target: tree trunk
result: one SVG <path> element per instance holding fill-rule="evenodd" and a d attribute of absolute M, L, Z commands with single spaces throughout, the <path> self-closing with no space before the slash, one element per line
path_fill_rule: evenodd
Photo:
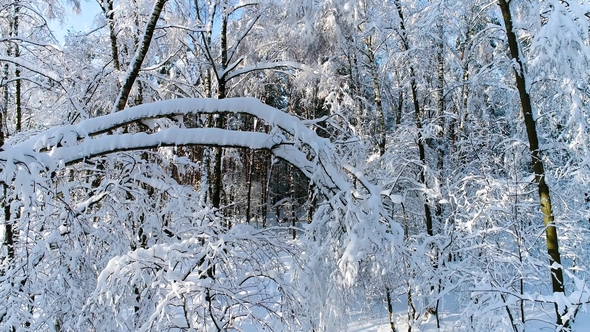
<path fill-rule="evenodd" d="M 167 0 L 156 0 L 153 10 L 142 37 L 141 44 L 137 49 L 128 69 L 126 77 L 114 106 L 114 112 L 116 112 L 124 109 L 125 107 L 133 85 L 139 74 L 140 69 L 147 54 L 151 43 L 154 31 L 164 6 Z"/>
<path fill-rule="evenodd" d="M 252 183 L 253 177 L 254 161 L 255 155 L 254 150 L 249 150 L 249 156 L 247 164 L 247 194 L 246 217 L 246 222 L 249 223 L 251 216 L 251 209 L 252 201 L 251 197 L 252 191 Z M 253 131 L 256 132 L 257 130 L 257 121 L 255 120 L 253 124 Z"/>
<path fill-rule="evenodd" d="M 392 332 L 396 332 L 395 325 L 394 317 L 393 312 L 393 305 L 392 301 L 389 287 L 386 287 L 386 294 L 387 306 L 389 317 L 389 323 L 391 331 Z"/>
<path fill-rule="evenodd" d="M 15 126 L 15 132 L 22 132 L 22 113 L 21 90 L 21 82 L 20 75 L 21 73 L 19 65 L 15 65 L 15 114 L 16 121 Z M 18 43 L 15 46 L 15 55 L 14 53 L 15 58 L 20 57 L 20 51 Z M 15 30 L 18 35 L 18 15 L 15 18 Z"/>
<path fill-rule="evenodd" d="M 218 208 L 220 207 L 220 202 L 222 187 L 222 157 L 223 149 L 220 147 L 215 147 L 214 182 L 212 202 L 213 207 Z M 221 27 L 221 61 L 223 73 L 226 69 L 228 60 L 227 43 L 227 22 L 228 18 L 226 15 L 226 6 L 224 6 Z M 224 99 L 227 95 L 226 87 L 227 87 L 226 77 L 225 73 L 220 76 L 217 73 L 218 93 L 218 99 Z M 220 114 L 217 121 L 217 128 L 224 128 L 225 124 L 225 115 Z"/>
<path fill-rule="evenodd" d="M 19 65 L 15 63 L 15 128 L 16 132 L 22 131 L 22 117 L 21 94 L 21 85 L 20 74 L 21 74 Z M 12 20 L 10 24 L 11 28 L 10 32 L 12 37 L 17 38 L 19 37 L 19 32 L 20 0 L 15 0 L 13 6 L 14 6 Z M 13 56 L 16 58 L 20 58 L 20 50 L 19 43 L 15 41 L 12 47 Z"/>
<path fill-rule="evenodd" d="M 317 196 L 315 192 L 315 186 L 310 180 L 310 183 L 308 189 L 308 204 L 307 219 L 307 223 L 310 224 L 313 220 L 313 215 L 314 215 L 317 202 Z"/>
<path fill-rule="evenodd" d="M 2 85 L 3 94 L 3 98 L 1 107 L 0 112 L 0 131 L 2 135 L 2 145 L 4 144 L 4 140 L 8 135 L 6 123 L 10 101 L 9 93 L 7 84 Z M 4 82 L 8 81 L 10 69 L 10 66 L 8 62 L 4 62 L 2 80 Z M 6 51 L 7 56 L 11 57 L 10 47 L 8 47 Z"/>
<path fill-rule="evenodd" d="M 212 197 L 212 205 L 216 208 L 220 208 L 221 202 L 222 180 L 221 182 L 222 174 L 222 155 L 223 149 L 220 147 L 215 147 L 214 152 L 215 150 L 214 161 L 214 176 L 213 174 L 214 179 Z M 221 127 L 218 121 L 217 128 Z"/>
<path fill-rule="evenodd" d="M 251 197 L 252 187 L 253 167 L 254 151 L 250 149 L 249 154 L 247 172 L 246 177 L 247 175 L 247 195 L 246 210 L 245 215 L 246 219 L 246 223 L 250 223 L 251 207 Z"/>
<path fill-rule="evenodd" d="M 7 198 L 8 190 L 8 185 L 2 182 L 2 211 L 4 214 L 4 233 L 4 238 L 2 244 L 6 249 L 6 258 L 8 262 L 12 261 L 14 258 L 14 239 L 13 228 L 10 219 L 11 219 L 10 204 Z M 0 276 L 4 275 L 5 270 L 0 271 Z"/>
<path fill-rule="evenodd" d="M 513 23 L 509 5 L 505 0 L 499 0 L 499 4 L 505 25 L 506 33 L 510 50 L 511 57 L 515 64 L 514 72 L 527 134 L 535 179 L 538 186 L 538 194 L 545 227 L 546 243 L 548 253 L 550 257 L 551 275 L 552 287 L 553 293 L 565 293 L 563 273 L 561 266 L 561 262 L 558 244 L 558 237 L 553 214 L 549 188 L 545 181 L 545 176 L 544 165 L 541 158 L 539 148 L 539 143 L 535 120 L 533 116 L 532 104 L 527 86 L 525 71 L 520 55 L 520 51 L 516 35 L 514 31 Z M 560 312 L 556 302 L 555 307 L 557 319 L 557 324 L 567 328 L 569 325 L 569 321 L 562 321 L 562 315 L 566 312 Z"/>
<path fill-rule="evenodd" d="M 407 294 L 408 311 L 407 315 L 408 321 L 408 332 L 411 332 L 412 328 L 412 324 L 416 317 L 416 309 L 413 303 L 412 290 L 411 280 L 407 280 L 407 291 L 406 296 Z M 407 241 L 409 236 L 409 228 L 407 215 L 405 207 L 403 203 L 401 203 L 402 212 L 403 216 L 404 232 L 404 241 Z M 407 271 L 411 270 L 410 269 L 411 265 L 407 256 L 405 256 L 404 259 L 405 266 Z"/>
<path fill-rule="evenodd" d="M 265 184 L 263 192 L 263 202 L 262 206 L 263 210 L 262 212 L 263 228 L 266 228 L 266 226 L 269 210 L 268 212 L 271 201 L 270 198 L 270 185 L 272 173 L 272 169 L 273 165 L 272 158 L 268 153 L 265 153 Z"/>
<path fill-rule="evenodd" d="M 404 92 L 402 87 L 400 75 L 398 70 L 396 68 L 395 72 L 396 80 L 399 88 L 398 95 L 398 104 L 396 110 L 395 118 L 396 128 L 398 128 L 401 124 L 402 117 L 404 105 Z"/>
<path fill-rule="evenodd" d="M 7 261 L 10 262 L 14 260 L 14 238 L 13 225 L 11 221 L 10 201 L 6 199 L 8 192 L 8 186 L 4 182 L 3 186 L 4 208 L 4 221 L 5 225 L 4 230 L 4 239 L 3 244 L 6 248 L 7 252 Z M 15 64 L 15 76 L 16 80 L 15 85 L 15 101 L 16 131 L 19 132 L 22 130 L 22 117 L 21 113 L 22 109 L 21 104 L 21 80 L 19 79 L 20 73 L 19 66 Z M 16 0 L 14 4 L 13 21 L 11 22 L 12 30 L 11 32 L 13 37 L 18 37 L 19 17 L 20 7 L 19 2 L 21 1 Z M 18 43 L 15 43 L 14 48 L 14 57 L 18 58 L 20 54 Z M 2 145 L 4 145 L 5 139 L 5 135 L 3 132 L 0 136 L 1 136 Z"/>
<path fill-rule="evenodd" d="M 120 71 L 119 53 L 118 49 L 116 33 L 114 21 L 114 13 L 113 0 L 106 0 L 103 6 L 103 10 L 105 14 L 108 23 L 109 29 L 109 34 L 111 46 L 111 50 L 114 68 L 116 71 Z"/>
<path fill-rule="evenodd" d="M 443 172 L 444 172 L 445 142 L 445 106 L 444 83 L 444 33 L 443 26 L 439 24 L 439 34 L 437 58 L 437 73 L 438 77 L 437 96 L 437 113 L 436 115 L 438 128 L 437 133 L 436 145 L 437 153 L 437 159 L 438 181 L 439 185 L 443 183 L 444 176 Z M 438 222 L 442 222 L 443 206 L 437 202 L 435 205 L 435 215 Z"/>
<path fill-rule="evenodd" d="M 417 93 L 417 89 L 414 70 L 413 66 L 410 66 L 410 84 L 412 95 L 412 99 L 414 107 L 415 119 L 418 137 L 417 142 L 419 153 L 419 158 L 422 165 L 422 169 L 419 173 L 419 182 L 426 187 L 425 172 L 426 161 L 425 154 L 424 140 L 422 136 L 422 112 L 419 105 Z M 400 19 L 400 29 L 402 37 L 401 39 L 403 46 L 405 52 L 409 51 L 409 45 L 407 41 L 406 31 L 402 9 L 400 0 L 396 0 L 395 3 L 398 15 Z M 426 195 L 425 196 L 425 201 L 424 205 L 426 229 L 429 236 L 433 236 L 433 227 L 432 216 Z"/>
<path fill-rule="evenodd" d="M 460 97 L 460 101 L 456 111 L 456 117 L 451 120 L 450 128 L 451 142 L 450 153 L 458 152 L 454 158 L 457 166 L 463 161 L 462 153 L 459 149 L 455 150 L 455 147 L 462 138 L 464 134 L 468 116 L 468 103 L 470 94 L 468 82 L 470 77 L 469 74 L 469 60 L 465 55 L 470 53 L 468 47 L 471 43 L 471 39 L 473 34 L 473 29 L 469 28 L 466 34 L 466 39 L 460 48 L 461 54 L 460 58 L 463 63 L 462 68 L 462 76 Z"/>
<path fill-rule="evenodd" d="M 374 52 L 372 48 L 372 42 L 370 37 L 365 40 L 367 48 L 367 54 L 369 59 L 369 63 L 373 82 L 374 98 L 377 111 L 379 136 L 378 141 L 379 152 L 380 156 L 383 156 L 386 150 L 386 132 L 384 114 L 382 104 L 379 81 L 377 69 L 377 65 Z"/>
<path fill-rule="evenodd" d="M 296 209 L 295 190 L 295 186 L 294 171 L 293 166 L 289 165 L 288 167 L 289 177 L 289 190 L 290 198 L 291 202 L 290 215 L 292 230 L 292 239 L 295 240 L 296 238 L 296 230 L 295 228 L 297 219 L 296 214 Z"/>
<path fill-rule="evenodd" d="M 13 225 L 11 221 L 11 212 L 10 207 L 11 203 L 7 198 L 9 191 L 9 187 L 7 183 L 2 182 L 2 208 L 4 215 L 3 225 L 4 227 L 2 246 L 6 247 L 6 258 L 7 262 L 12 262 L 14 258 L 14 238 Z M 4 146 L 8 133 L 4 130 L 8 129 L 4 125 L 8 113 L 9 99 L 8 87 L 4 86 L 4 93 L 3 108 L 0 114 L 0 147 Z M 21 132 L 21 88 L 19 76 L 20 72 L 18 65 L 16 65 L 15 73 L 16 79 L 15 103 L 16 109 L 16 130 Z M 18 37 L 18 32 L 20 5 L 18 0 L 14 1 L 14 7 L 12 19 L 10 23 L 10 32 L 13 37 Z M 19 45 L 15 43 L 14 48 L 10 46 L 7 51 L 8 55 L 13 54 L 15 58 L 20 56 Z M 5 63 L 4 72 L 5 81 L 8 79 L 9 69 L 9 65 Z M 5 271 L 0 271 L 0 275 L 4 275 Z"/>
<path fill-rule="evenodd" d="M 211 147 L 206 147 L 203 154 L 203 162 L 201 182 L 201 192 L 203 197 L 203 201 L 206 203 L 209 197 L 212 197 L 210 182 L 210 171 L 211 157 L 212 151 Z M 205 77 L 205 84 L 204 88 L 205 92 L 205 96 L 208 98 L 212 98 L 212 85 L 211 72 L 208 68 Z M 204 121 L 204 126 L 207 127 L 212 123 L 212 117 L 209 115 L 207 115 Z"/>
<path fill-rule="evenodd" d="M 21 90 L 21 80 L 19 79 L 20 75 L 20 70 L 18 65 L 16 65 L 15 74 L 16 79 L 15 86 L 15 115 L 16 119 L 15 128 L 16 132 L 22 132 L 22 113 Z M 18 57 L 19 55 L 19 50 L 17 45 L 16 50 L 15 56 Z"/>

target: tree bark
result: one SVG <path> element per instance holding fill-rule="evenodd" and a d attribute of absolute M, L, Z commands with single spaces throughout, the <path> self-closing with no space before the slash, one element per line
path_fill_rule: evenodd
<path fill-rule="evenodd" d="M 289 191 L 291 203 L 289 220 L 290 218 L 291 220 L 292 234 L 292 239 L 295 240 L 296 238 L 297 233 L 295 228 L 297 219 L 296 213 L 295 184 L 294 174 L 294 170 L 292 165 L 289 165 L 287 171 L 288 169 L 289 175 Z"/>
<path fill-rule="evenodd" d="M 21 80 L 17 77 L 20 77 L 20 69 L 18 65 L 16 65 L 15 74 L 16 79 L 15 86 L 15 115 L 16 119 L 15 128 L 16 132 L 22 132 L 22 112 L 21 89 Z M 15 54 L 18 58 L 19 54 L 18 47 L 17 45 Z"/>
<path fill-rule="evenodd" d="M 386 287 L 386 297 L 388 313 L 389 321 L 391 332 L 396 332 L 395 325 L 394 315 L 393 310 L 393 305 L 391 296 L 391 292 L 389 288 L 390 287 Z"/>
<path fill-rule="evenodd" d="M 7 249 L 6 258 L 8 262 L 12 262 L 14 258 L 14 240 L 13 225 L 11 221 L 11 212 L 10 207 L 11 203 L 7 198 L 9 191 L 9 187 L 7 183 L 2 182 L 2 200 L 1 204 L 4 215 L 3 221 L 4 231 L 4 236 L 2 244 Z M 8 113 L 9 99 L 8 89 L 5 85 L 4 90 L 3 110 L 0 113 L 0 149 L 5 143 L 5 139 L 9 136 L 4 125 Z M 15 90 L 16 122 L 16 130 L 21 132 L 21 88 L 19 76 L 20 72 L 18 65 L 15 65 L 16 85 Z M 14 37 L 18 36 L 19 17 L 20 7 L 19 1 L 17 0 L 14 3 L 13 15 L 10 24 L 10 34 Z M 9 47 L 7 52 L 10 56 L 13 51 L 16 58 L 20 56 L 19 48 L 17 42 L 13 47 Z M 9 73 L 9 65 L 5 64 L 4 77 L 7 81 Z M 4 275 L 5 271 L 0 271 L 0 275 Z"/>
<path fill-rule="evenodd" d="M 119 54 L 117 42 L 116 32 L 114 22 L 114 11 L 113 0 L 106 0 L 103 6 L 103 10 L 107 19 L 108 24 L 109 28 L 109 35 L 111 46 L 111 51 L 112 55 L 113 63 L 115 70 L 120 71 L 121 69 L 119 59 Z"/>
<path fill-rule="evenodd" d="M 247 164 L 247 175 L 246 173 L 247 181 L 247 197 L 245 217 L 246 217 L 246 223 L 250 224 L 251 213 L 251 209 L 252 201 L 251 197 L 252 189 L 253 167 L 254 151 L 250 149 Z"/>
<path fill-rule="evenodd" d="M 265 154 L 265 164 L 264 166 L 265 184 L 263 192 L 262 216 L 263 224 L 263 228 L 266 228 L 266 225 L 269 211 L 268 210 L 271 202 L 270 197 L 270 185 L 272 174 L 272 166 L 273 168 L 272 156 Z"/>
<path fill-rule="evenodd" d="M 374 98 L 375 103 L 377 111 L 378 122 L 379 128 L 379 134 L 378 143 L 380 157 L 384 155 L 386 150 L 386 133 L 385 122 L 380 89 L 377 67 L 374 51 L 372 48 L 372 41 L 370 37 L 365 40 L 367 48 L 367 54 L 369 59 L 369 63 L 373 82 Z"/>
<path fill-rule="evenodd" d="M 131 91 L 131 89 L 139 74 L 140 69 L 147 54 L 151 43 L 154 31 L 164 6 L 167 0 L 157 0 L 155 4 L 151 15 L 146 27 L 142 38 L 140 47 L 138 47 L 127 71 L 126 77 L 114 106 L 114 112 L 116 112 L 124 109 Z"/>
<path fill-rule="evenodd" d="M 10 204 L 7 198 L 8 190 L 8 186 L 4 183 L 2 183 L 2 211 L 4 214 L 4 238 L 1 244 L 6 247 L 7 252 L 6 257 L 9 262 L 14 259 L 14 239 L 13 228 L 10 220 L 11 218 Z M 0 271 L 0 276 L 4 274 L 5 271 Z"/>
<path fill-rule="evenodd" d="M 561 262 L 558 244 L 558 237 L 553 214 L 549 188 L 545 181 L 545 176 L 544 165 L 540 155 L 539 146 L 539 141 L 536 126 L 536 122 L 533 116 L 532 102 L 527 87 L 525 72 L 516 35 L 514 31 L 513 23 L 509 4 L 504 0 L 499 0 L 499 4 L 502 14 L 505 26 L 510 52 L 512 59 L 515 63 L 514 71 L 516 83 L 520 98 L 522 114 L 524 119 L 529 145 L 535 180 L 538 186 L 538 194 L 545 227 L 546 243 L 548 253 L 550 257 L 552 289 L 554 293 L 565 293 L 563 273 L 561 266 Z M 562 315 L 566 312 L 560 312 L 556 302 L 555 309 L 557 320 L 557 324 L 567 328 L 570 321 L 562 321 Z"/>
<path fill-rule="evenodd" d="M 225 71 L 227 67 L 228 58 L 227 43 L 227 22 L 228 18 L 226 15 L 227 8 L 225 4 L 223 9 L 221 27 L 221 66 L 224 73 L 223 75 L 216 74 L 218 86 L 218 99 L 224 99 L 227 95 L 226 87 L 227 85 Z M 223 149 L 219 147 L 215 148 L 214 179 L 212 202 L 213 207 L 218 208 L 220 207 L 222 185 L 221 181 L 222 175 L 222 159 Z M 217 128 L 223 128 L 225 125 L 225 115 L 220 114 L 217 121 Z"/>
<path fill-rule="evenodd" d="M 21 94 L 21 90 L 20 67 L 17 63 L 15 66 L 15 114 L 16 120 L 15 129 L 18 133 L 22 131 L 22 115 Z M 13 30 L 13 37 L 18 37 L 19 33 L 19 17 L 20 7 L 19 0 L 16 0 L 15 3 L 14 15 Z M 20 51 L 19 44 L 15 42 L 14 49 L 14 57 L 19 59 L 20 55 Z"/>
<path fill-rule="evenodd" d="M 422 168 L 419 173 L 419 182 L 426 187 L 425 172 L 424 166 L 426 165 L 424 140 L 422 134 L 422 112 L 419 105 L 417 93 L 417 89 L 414 70 L 413 66 L 410 66 L 410 85 L 415 116 L 415 121 L 417 129 L 417 142 L 419 153 L 419 158 L 422 165 Z M 407 41 L 406 31 L 402 9 L 400 0 L 396 0 L 395 3 L 398 15 L 400 19 L 400 27 L 402 44 L 405 52 L 409 51 L 409 45 Z M 433 236 L 433 228 L 432 215 L 427 197 L 426 196 L 424 205 L 426 229 L 429 236 Z"/>

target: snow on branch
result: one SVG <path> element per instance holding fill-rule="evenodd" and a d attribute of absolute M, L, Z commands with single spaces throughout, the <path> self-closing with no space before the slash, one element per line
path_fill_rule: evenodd
<path fill-rule="evenodd" d="M 68 140 L 67 144 L 71 144 L 71 140 L 102 134 L 128 124 L 141 120 L 171 117 L 193 114 L 214 114 L 221 113 L 248 114 L 263 120 L 271 126 L 278 127 L 303 141 L 330 142 L 318 137 L 315 132 L 308 128 L 297 118 L 265 104 L 254 98 L 232 98 L 222 99 L 196 98 L 194 99 L 175 99 L 146 104 L 130 108 L 123 111 L 85 120 L 77 124 L 52 128 L 40 133 L 19 145 L 34 150 L 47 149 L 62 144 L 66 144 L 63 140 Z"/>
<path fill-rule="evenodd" d="M 352 187 L 348 178 L 333 152 L 333 145 L 328 139 L 320 137 L 298 118 L 267 105 L 254 98 L 202 99 L 175 99 L 136 106 L 123 111 L 85 120 L 77 124 L 52 128 L 41 133 L 16 146 L 10 151 L 26 151 L 31 154 L 46 155 L 58 165 L 66 165 L 97 156 L 123 151 L 138 150 L 166 146 L 200 145 L 271 150 L 274 155 L 287 161 L 299 169 L 329 197 L 341 192 L 352 192 Z M 219 114 L 217 113 L 248 114 L 264 121 L 273 129 L 272 134 L 268 134 L 209 128 L 184 129 L 180 128 L 168 128 L 152 134 L 147 133 L 98 135 L 113 131 L 122 126 L 143 120 L 176 117 L 192 114 Z M 7 148 L 0 153 L 0 160 L 13 160 L 14 158 Z M 373 188 L 370 192 L 373 199 L 379 200 L 379 191 Z M 374 203 L 372 208 L 378 210 L 378 203 Z"/>
<path fill-rule="evenodd" d="M 14 165 L 11 160 L 43 166 L 50 163 L 49 169 L 120 151 L 143 150 L 156 147 L 173 146 L 200 145 L 270 150 L 273 154 L 293 165 L 305 175 L 327 199 L 332 216 L 345 229 L 349 240 L 339 258 L 339 267 L 350 282 L 356 277 L 357 266 L 364 256 L 372 252 L 384 243 L 391 243 L 403 233 L 397 224 L 391 221 L 383 208 L 379 188 L 373 185 L 358 171 L 349 165 L 343 165 L 334 153 L 334 144 L 327 139 L 320 137 L 298 118 L 267 105 L 254 98 L 224 99 L 177 99 L 146 104 L 103 116 L 82 121 L 78 124 L 53 128 L 43 132 L 14 147 L 6 146 L 4 151 L 0 151 L 0 163 L 5 160 L 7 166 L 2 170 L 6 183 L 14 176 Z M 99 135 L 113 132 L 121 126 L 149 119 L 178 117 L 191 114 L 220 114 L 247 114 L 262 120 L 272 128 L 270 134 L 214 128 L 161 128 L 156 133 L 113 134 Z M 367 195 L 357 196 L 352 193 L 358 192 L 352 184 L 351 176 L 359 180 L 367 190 Z M 36 156 L 44 156 L 49 160 L 42 160 Z M 372 231 L 380 229 L 378 237 Z"/>
<path fill-rule="evenodd" d="M 28 62 L 20 58 L 4 56 L 0 56 L 0 62 L 7 62 L 12 63 L 28 70 L 36 73 L 46 77 L 59 83 L 62 79 L 59 75 L 51 71 L 41 68 L 34 64 Z"/>
<path fill-rule="evenodd" d="M 229 73 L 222 73 L 220 76 L 226 75 L 226 80 L 228 81 L 234 78 L 254 71 L 258 71 L 262 70 L 283 68 L 304 69 L 305 66 L 296 62 L 286 61 L 277 61 L 279 62 L 260 63 L 254 64 L 256 65 L 245 66 L 239 69 L 234 70 Z"/>
<path fill-rule="evenodd" d="M 78 145 L 54 148 L 47 154 L 63 164 L 69 164 L 82 161 L 89 158 L 121 151 L 140 150 L 158 147 L 202 145 L 210 146 L 235 147 L 272 150 L 281 144 L 289 143 L 283 141 L 280 137 L 256 132 L 238 132 L 215 128 L 198 128 L 194 129 L 170 128 L 153 134 L 141 133 L 131 134 L 109 135 L 96 138 L 87 138 Z"/>
<path fill-rule="evenodd" d="M 333 166 L 337 161 L 333 154 L 333 147 L 331 141 L 320 137 L 297 118 L 265 104 L 254 98 L 235 98 L 233 99 L 176 99 L 141 105 L 123 111 L 85 120 L 77 124 L 51 128 L 11 148 L 7 146 L 5 151 L 0 152 L 0 160 L 14 160 L 13 153 L 8 151 L 26 151 L 30 154 L 46 155 L 55 165 L 67 165 L 97 156 L 123 151 L 138 150 L 166 146 L 201 145 L 271 150 L 274 155 L 287 161 L 299 169 L 328 196 L 344 191 L 350 191 L 350 186 L 341 166 Z M 154 134 L 147 133 L 98 135 L 113 131 L 122 126 L 144 120 L 151 119 L 177 117 L 190 114 L 217 114 L 215 113 L 248 114 L 264 121 L 273 129 L 272 134 L 236 131 L 210 128 L 187 129 L 175 128 L 164 129 Z M 312 151 L 313 158 L 302 151 Z M 21 157 L 20 162 L 26 162 Z M 29 158 L 32 163 L 37 162 Z"/>

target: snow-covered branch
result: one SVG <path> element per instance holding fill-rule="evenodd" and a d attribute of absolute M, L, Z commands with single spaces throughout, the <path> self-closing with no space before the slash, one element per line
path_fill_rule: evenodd
<path fill-rule="evenodd" d="M 62 79 L 57 73 L 39 67 L 34 64 L 30 63 L 25 60 L 21 58 L 5 56 L 0 56 L 0 62 L 7 62 L 12 63 L 28 70 L 36 73 L 46 77 L 59 83 Z"/>
<path fill-rule="evenodd" d="M 210 98 L 197 98 L 193 99 L 175 99 L 140 105 L 123 111 L 85 120 L 75 125 L 55 127 L 40 133 L 19 145 L 26 148 L 36 150 L 47 149 L 62 144 L 72 144 L 76 139 L 102 134 L 122 126 L 142 120 L 169 117 L 181 116 L 191 114 L 212 114 L 221 113 L 248 114 L 265 121 L 268 125 L 278 127 L 292 135 L 297 136 L 303 141 L 314 141 L 327 143 L 328 140 L 318 137 L 314 131 L 308 128 L 297 118 L 267 105 L 254 98 L 230 98 L 221 100 Z"/>
<path fill-rule="evenodd" d="M 271 69 L 288 68 L 297 69 L 301 70 L 306 68 L 306 66 L 296 62 L 288 61 L 279 61 L 275 62 L 263 63 L 258 63 L 254 65 L 246 66 L 239 69 L 235 70 L 228 74 L 227 74 L 226 78 L 228 81 L 233 78 L 252 72 L 257 71 Z"/>
<path fill-rule="evenodd" d="M 142 133 L 132 134 L 110 135 L 93 138 L 86 138 L 78 145 L 54 148 L 48 154 L 55 159 L 58 163 L 69 164 L 102 155 L 123 151 L 142 150 L 159 147 L 180 146 L 193 146 L 197 145 L 231 147 L 272 150 L 279 145 L 287 143 L 276 137 L 264 133 L 248 132 L 238 132 L 215 128 L 200 128 L 192 129 L 171 128 L 151 134 Z"/>

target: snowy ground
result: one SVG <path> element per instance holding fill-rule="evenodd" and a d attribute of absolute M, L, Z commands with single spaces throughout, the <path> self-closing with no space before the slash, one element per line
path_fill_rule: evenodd
<path fill-rule="evenodd" d="M 384 304 L 382 305 L 375 305 L 372 312 L 368 312 L 361 310 L 356 311 L 351 318 L 351 322 L 348 325 L 348 332 L 391 332 L 388 320 L 387 312 Z M 456 305 L 453 302 L 450 296 L 446 298 L 447 309 L 443 308 L 440 314 L 441 328 L 437 330 L 435 318 L 431 316 L 422 316 L 420 321 L 415 323 L 412 327 L 412 332 L 421 331 L 421 332 L 436 331 L 444 332 L 457 331 L 466 331 L 466 329 L 458 326 L 459 316 Z M 527 316 L 526 331 L 536 332 L 551 331 L 556 331 L 552 322 L 554 318 L 543 314 L 541 309 L 535 311 L 528 309 Z M 395 325 L 396 331 L 408 331 L 407 316 L 407 303 L 398 302 L 394 307 L 395 317 Z M 586 332 L 590 331 L 590 313 L 580 311 L 577 316 L 572 328 L 572 332 Z M 505 329 L 500 327 L 494 331 L 505 331 Z M 402 294 L 399 298 L 403 298 Z"/>
<path fill-rule="evenodd" d="M 368 312 L 365 310 L 359 310 L 354 313 L 348 326 L 348 332 L 391 332 L 389 324 L 387 311 L 384 302 L 383 304 L 374 304 L 372 312 Z M 408 331 L 407 310 L 407 303 L 398 301 L 394 304 L 395 320 L 395 327 L 397 331 Z M 458 314 L 450 310 L 443 309 L 440 316 L 442 325 L 440 331 L 457 331 L 455 324 Z M 412 328 L 412 331 L 437 331 L 436 326 L 436 322 L 433 316 L 427 314 L 422 316 L 419 322 L 416 322 Z M 400 294 L 399 298 L 403 298 L 406 294 Z"/>
<path fill-rule="evenodd" d="M 361 303 L 357 304 L 358 309 L 352 311 L 348 325 L 348 332 L 391 332 L 387 311 L 384 301 L 380 302 L 374 300 L 372 304 Z M 427 314 L 422 315 L 412 326 L 412 332 L 424 332 L 435 331 L 440 332 L 463 331 L 473 331 L 460 326 L 460 309 L 452 295 L 448 295 L 442 300 L 439 314 L 441 327 L 437 330 L 434 316 Z M 546 310 L 542 309 L 538 305 L 526 307 L 526 320 L 525 331 L 536 332 L 555 331 L 555 326 L 553 325 L 554 317 L 544 312 L 553 312 L 552 306 Z M 398 294 L 397 299 L 394 299 L 394 313 L 396 331 L 408 331 L 408 327 L 406 294 Z M 580 310 L 572 327 L 572 331 L 590 332 L 590 312 Z M 268 226 L 290 226 L 285 223 L 278 223 L 271 212 L 268 221 Z M 292 258 L 285 254 L 283 256 L 286 266 L 291 266 Z M 514 332 L 503 327 L 499 327 L 493 331 L 507 331 Z M 284 236 L 288 239 L 291 235 L 290 231 L 284 230 Z M 262 228 L 261 222 L 254 222 L 253 227 Z M 304 222 L 297 224 L 302 227 Z M 289 272 L 287 272 L 287 278 L 289 278 Z M 368 307 L 372 307 L 369 311 Z"/>

